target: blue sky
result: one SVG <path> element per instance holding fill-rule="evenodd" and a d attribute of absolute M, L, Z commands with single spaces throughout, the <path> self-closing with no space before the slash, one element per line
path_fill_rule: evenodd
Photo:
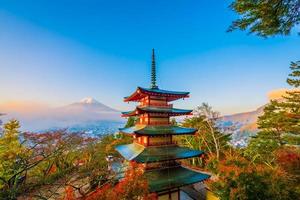
<path fill-rule="evenodd" d="M 275 89 L 287 87 L 285 82 L 290 61 L 299 60 L 300 44 L 300 37 L 294 33 L 290 36 L 264 39 L 238 31 L 231 33 L 225 31 L 236 16 L 228 7 L 231 1 L 209 0 L 199 1 L 195 0 L 151 1 L 132 0 L 88 1 L 34 1 L 0 0 L 0 102 L 15 101 L 34 101 L 56 106 L 67 104 L 81 99 L 90 95 L 105 104 L 123 111 L 131 107 L 122 102 L 122 98 L 135 90 L 136 86 L 149 86 L 150 80 L 151 49 L 155 48 L 157 53 L 158 77 L 158 84 L 162 89 L 191 91 L 191 99 L 177 102 L 178 107 L 192 108 L 206 101 L 224 114 L 251 110 L 267 102 L 266 93 Z"/>

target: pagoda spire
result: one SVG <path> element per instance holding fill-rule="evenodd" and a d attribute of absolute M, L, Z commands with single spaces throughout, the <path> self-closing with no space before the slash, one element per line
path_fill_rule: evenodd
<path fill-rule="evenodd" d="M 156 69 L 155 56 L 155 52 L 153 47 L 152 52 L 152 58 L 151 73 L 151 89 L 158 89 L 158 86 L 156 84 Z"/>

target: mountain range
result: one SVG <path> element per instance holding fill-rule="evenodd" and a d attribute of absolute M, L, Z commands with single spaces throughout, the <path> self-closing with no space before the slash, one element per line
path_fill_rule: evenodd
<path fill-rule="evenodd" d="M 2 116 L 3 121 L 13 118 L 18 119 L 21 123 L 21 131 L 36 131 L 45 130 L 51 128 L 61 128 L 70 127 L 70 128 L 83 126 L 85 127 L 90 124 L 94 125 L 101 122 L 105 121 L 108 123 L 124 123 L 120 116 L 120 111 L 114 109 L 99 102 L 91 97 L 87 97 L 78 102 L 73 103 L 68 105 L 54 108 L 38 106 L 30 105 L 27 106 L 27 109 L 23 109 L 24 106 L 10 105 L 0 105 L 0 111 L 6 113 L 6 115 Z"/>

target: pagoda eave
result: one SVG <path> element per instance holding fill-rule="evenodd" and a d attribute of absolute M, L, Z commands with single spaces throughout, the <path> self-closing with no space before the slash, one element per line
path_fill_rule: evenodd
<path fill-rule="evenodd" d="M 136 116 L 141 114 L 148 113 L 151 115 L 151 113 L 159 114 L 163 115 L 166 114 L 169 116 L 177 116 L 186 115 L 190 115 L 192 114 L 192 110 L 188 110 L 172 108 L 168 108 L 152 107 L 137 107 L 135 110 L 126 112 L 122 112 L 122 117 L 125 117 Z"/>
<path fill-rule="evenodd" d="M 145 147 L 141 145 L 136 143 L 131 143 L 133 144 L 120 145 L 116 147 L 116 149 L 125 159 L 130 161 L 134 161 L 138 163 L 149 163 L 167 161 L 177 160 L 190 158 L 197 157 L 198 157 L 205 153 L 203 151 L 195 150 L 190 149 L 185 147 L 180 147 L 176 145 L 166 146 L 153 146 Z"/>
<path fill-rule="evenodd" d="M 170 117 L 178 116 L 187 115 L 193 115 L 190 113 L 168 113 L 166 114 Z M 140 115 L 142 113 L 138 113 L 132 112 L 134 113 L 122 114 L 121 117 L 131 117 Z M 154 112 L 153 113 L 160 114 L 164 114 L 166 113 L 162 113 Z"/>
<path fill-rule="evenodd" d="M 153 96 L 166 97 L 167 99 L 167 101 L 172 101 L 183 98 L 189 98 L 189 92 L 183 92 L 171 91 L 156 89 L 150 89 L 146 88 L 138 87 L 135 92 L 131 95 L 127 97 L 124 97 L 124 102 L 134 101 L 138 101 L 143 98 L 147 96 Z"/>
<path fill-rule="evenodd" d="M 197 129 L 192 128 L 188 128 L 176 126 L 154 126 L 148 125 L 150 126 L 141 125 L 143 126 L 136 125 L 136 126 L 125 128 L 121 128 L 118 130 L 122 133 L 132 135 L 137 134 L 135 135 L 147 136 L 151 136 L 170 135 L 193 135 L 196 133 Z"/>
<path fill-rule="evenodd" d="M 200 182 L 204 181 L 210 178 L 210 175 L 195 171 L 184 167 L 179 166 L 177 167 L 167 168 L 151 170 L 145 172 L 145 175 L 147 179 L 149 184 L 149 188 L 150 192 L 160 192 L 189 185 Z"/>

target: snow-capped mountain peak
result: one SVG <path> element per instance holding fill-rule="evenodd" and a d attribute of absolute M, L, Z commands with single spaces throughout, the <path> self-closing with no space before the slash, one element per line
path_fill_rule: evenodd
<path fill-rule="evenodd" d="M 82 98 L 84 99 L 80 100 L 80 103 L 87 104 L 95 104 L 100 103 L 98 101 L 91 97 L 85 97 L 87 98 Z"/>
<path fill-rule="evenodd" d="M 103 104 L 95 99 L 91 97 L 85 97 L 87 98 L 83 98 L 81 101 L 73 103 L 69 105 L 60 108 L 63 108 L 63 110 L 74 111 L 79 111 L 87 113 L 91 112 L 95 113 L 94 112 L 100 113 L 98 112 L 118 112 L 118 111 L 110 107 Z"/>

